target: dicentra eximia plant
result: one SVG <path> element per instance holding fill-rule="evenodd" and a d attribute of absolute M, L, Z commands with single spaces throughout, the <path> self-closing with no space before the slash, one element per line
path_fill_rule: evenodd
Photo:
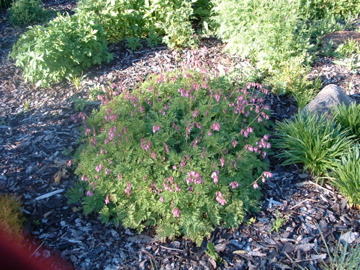
<path fill-rule="evenodd" d="M 147 226 L 155 226 L 159 239 L 170 238 L 181 235 L 200 244 L 204 237 L 208 237 L 216 225 L 234 228 L 243 222 L 246 213 L 257 209 L 259 205 L 260 191 L 257 186 L 271 175 L 264 160 L 270 147 L 266 130 L 268 122 L 268 107 L 264 105 L 264 96 L 267 92 L 260 84 L 250 83 L 242 87 L 235 87 L 233 83 L 223 78 L 209 78 L 207 70 L 202 73 L 188 70 L 182 70 L 174 73 L 155 76 L 132 92 L 125 92 L 109 102 L 87 120 L 84 129 L 84 146 L 78 150 L 78 166 L 76 171 L 81 180 L 69 193 L 71 203 L 81 200 L 85 213 L 98 212 L 102 221 L 120 223 L 125 227 L 134 228 L 140 231 Z"/>

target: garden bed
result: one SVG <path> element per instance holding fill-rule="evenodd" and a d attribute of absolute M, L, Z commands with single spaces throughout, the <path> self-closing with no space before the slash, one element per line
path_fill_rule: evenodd
<path fill-rule="evenodd" d="M 329 256 L 326 250 L 321 233 L 329 246 L 336 246 L 341 235 L 358 238 L 354 241 L 360 244 L 359 237 L 355 233 L 360 231 L 360 212 L 349 208 L 346 199 L 337 194 L 331 186 L 318 186 L 311 176 L 295 165 L 282 167 L 279 160 L 269 157 L 273 176 L 261 187 L 263 194 L 263 203 L 261 211 L 248 219 L 247 223 L 234 230 L 217 228 L 209 240 L 215 244 L 215 249 L 221 260 L 216 261 L 206 253 L 207 245 L 206 241 L 198 248 L 190 241 L 178 239 L 162 243 L 157 240 L 151 228 L 138 235 L 135 231 L 111 225 L 104 225 L 93 215 L 85 216 L 77 204 L 68 205 L 65 193 L 77 180 L 72 169 L 66 165 L 77 145 L 81 123 L 74 121 L 80 107 L 88 116 L 98 105 L 97 101 L 81 106 L 80 99 L 91 96 L 91 87 L 97 84 L 106 85 L 113 83 L 132 88 L 149 74 L 176 68 L 179 63 L 173 51 L 163 46 L 142 49 L 134 52 L 127 49 L 122 43 L 111 45 L 110 50 L 114 55 L 114 60 L 108 64 L 92 68 L 86 71 L 80 91 L 68 83 L 60 83 L 49 89 L 36 89 L 22 79 L 20 70 L 6 57 L 21 30 L 12 28 L 1 15 L 0 24 L 0 174 L 0 192 L 21 195 L 25 214 L 28 220 L 25 227 L 25 233 L 34 239 L 27 244 L 43 248 L 33 255 L 40 260 L 46 260 L 50 254 L 56 253 L 72 263 L 75 269 L 293 269 L 301 266 L 310 269 L 321 269 L 321 260 Z M 352 91 L 353 96 L 360 93 L 360 77 L 342 66 L 334 64 L 329 57 L 316 60 L 310 76 L 320 75 L 324 85 L 334 83 Z M 224 45 L 217 39 L 205 39 L 201 43 L 199 52 L 184 50 L 177 53 L 178 59 L 184 59 L 193 53 L 198 53 L 201 61 L 211 61 L 225 71 L 237 65 L 249 65 L 246 61 L 222 52 Z M 279 96 L 271 94 L 268 99 L 271 109 L 271 117 L 273 121 L 292 117 L 297 111 L 295 100 L 289 96 Z M 74 1 L 43 1 L 57 10 L 71 10 L 74 6 Z M 45 193 L 50 196 L 42 198 Z"/>

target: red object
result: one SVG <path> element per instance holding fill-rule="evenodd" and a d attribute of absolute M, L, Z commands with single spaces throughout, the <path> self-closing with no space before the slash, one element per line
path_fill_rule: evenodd
<path fill-rule="evenodd" d="M 56 269 L 63 270 L 67 270 L 74 269 L 66 263 L 53 255 L 50 258 L 42 260 L 34 258 L 33 254 L 34 250 L 33 251 L 29 250 L 24 247 L 19 243 L 12 239 L 7 235 L 0 232 L 0 269 L 3 270 L 51 270 Z M 43 250 L 39 249 L 39 253 Z"/>

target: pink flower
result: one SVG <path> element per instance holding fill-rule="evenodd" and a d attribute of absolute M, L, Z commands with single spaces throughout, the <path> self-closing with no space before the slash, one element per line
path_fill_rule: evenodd
<path fill-rule="evenodd" d="M 238 142 L 237 141 L 233 141 L 232 144 L 234 148 L 237 146 Z"/>
<path fill-rule="evenodd" d="M 253 188 L 256 189 L 259 187 L 257 182 L 256 181 L 253 185 Z"/>
<path fill-rule="evenodd" d="M 162 197 L 160 197 L 159 200 L 160 202 L 164 202 L 164 198 Z"/>
<path fill-rule="evenodd" d="M 132 186 L 128 181 L 127 183 L 127 187 L 125 189 L 125 193 L 129 195 L 130 195 Z"/>
<path fill-rule="evenodd" d="M 118 174 L 118 177 L 117 175 L 118 180 L 122 180 L 123 179 L 123 175 L 122 174 Z"/>
<path fill-rule="evenodd" d="M 175 165 L 174 164 L 172 168 L 174 169 L 172 170 L 177 170 L 179 168 Z"/>
<path fill-rule="evenodd" d="M 180 163 L 181 168 L 182 167 L 186 166 L 186 163 L 183 159 Z"/>
<path fill-rule="evenodd" d="M 105 202 L 106 205 L 110 203 L 109 196 L 110 195 L 107 195 L 104 202 Z"/>
<path fill-rule="evenodd" d="M 223 197 L 222 193 L 219 191 L 217 191 L 216 194 L 216 199 L 221 205 L 225 205 L 226 203 L 226 201 Z"/>
<path fill-rule="evenodd" d="M 221 97 L 219 94 L 215 94 L 215 98 L 217 102 L 219 102 Z"/>
<path fill-rule="evenodd" d="M 85 136 L 88 136 L 90 134 L 91 130 L 88 128 L 86 128 L 85 131 Z"/>
<path fill-rule="evenodd" d="M 150 149 L 151 145 L 151 141 L 148 141 L 144 139 L 141 139 L 141 148 L 147 151 Z"/>
<path fill-rule="evenodd" d="M 211 126 L 211 129 L 216 131 L 220 131 L 220 123 L 216 122 Z"/>
<path fill-rule="evenodd" d="M 228 185 L 234 189 L 238 187 L 239 185 L 239 183 L 235 181 L 233 182 L 232 182 Z"/>
<path fill-rule="evenodd" d="M 178 208 L 174 208 L 172 211 L 172 212 L 175 218 L 176 216 L 176 218 L 179 217 L 181 212 Z"/>
<path fill-rule="evenodd" d="M 87 177 L 84 175 L 82 175 L 81 180 L 84 181 L 88 181 L 89 180 L 88 177 Z"/>
<path fill-rule="evenodd" d="M 193 114 L 191 115 L 194 117 L 196 117 L 199 112 L 198 110 L 195 110 Z"/>
<path fill-rule="evenodd" d="M 110 169 L 106 169 L 105 172 L 106 175 L 110 174 L 111 170 Z"/>
<path fill-rule="evenodd" d="M 188 185 L 189 184 L 192 182 L 196 184 L 202 184 L 203 182 L 202 183 L 202 178 L 201 174 L 195 171 L 188 172 L 188 176 L 186 180 Z"/>
<path fill-rule="evenodd" d="M 103 166 L 101 163 L 95 167 L 96 172 L 100 172 L 103 168 Z"/>
<path fill-rule="evenodd" d="M 186 126 L 186 130 L 189 134 L 191 131 L 192 125 L 188 125 L 190 126 Z"/>
<path fill-rule="evenodd" d="M 273 176 L 273 174 L 271 172 L 265 171 L 264 170 L 263 174 L 265 178 L 269 178 Z"/>
<path fill-rule="evenodd" d="M 92 191 L 88 190 L 86 193 L 86 196 L 93 196 L 94 195 Z"/>
<path fill-rule="evenodd" d="M 179 128 L 173 121 L 172 126 L 177 132 L 179 129 Z"/>
<path fill-rule="evenodd" d="M 167 144 L 164 142 L 163 144 L 166 152 L 168 152 L 166 153 L 170 152 L 170 150 Z"/>
<path fill-rule="evenodd" d="M 153 126 L 153 133 L 155 133 L 160 130 L 160 126 Z"/>
<path fill-rule="evenodd" d="M 220 157 L 220 161 L 221 167 L 224 167 L 225 163 L 225 160 L 223 156 L 221 159 Z"/>
<path fill-rule="evenodd" d="M 152 158 L 155 159 L 156 159 L 156 155 L 157 156 L 155 152 L 152 152 L 151 155 Z"/>
<path fill-rule="evenodd" d="M 215 184 L 218 184 L 218 177 L 219 171 L 217 170 L 211 174 L 211 178 L 213 178 Z"/>

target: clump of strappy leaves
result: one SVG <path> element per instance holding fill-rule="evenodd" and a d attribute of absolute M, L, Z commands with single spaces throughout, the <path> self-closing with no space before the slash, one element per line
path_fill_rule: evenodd
<path fill-rule="evenodd" d="M 82 202 L 84 214 L 99 213 L 99 217 L 104 223 L 112 222 L 141 231 L 148 226 L 154 226 L 159 238 L 183 236 L 200 244 L 204 237 L 208 237 L 216 226 L 236 227 L 243 222 L 246 213 L 258 209 L 261 192 L 257 186 L 272 174 L 266 171 L 268 165 L 265 161 L 270 145 L 266 127 L 268 123 L 268 107 L 264 105 L 264 96 L 267 92 L 261 85 L 253 83 L 241 84 L 222 77 L 210 78 L 207 71 L 197 72 L 183 69 L 176 72 L 153 76 L 139 87 L 131 92 L 124 92 L 111 101 L 106 101 L 100 109 L 86 120 L 84 128 L 83 146 L 77 152 L 77 173 L 80 179 L 76 186 L 69 192 L 70 202 Z"/>

